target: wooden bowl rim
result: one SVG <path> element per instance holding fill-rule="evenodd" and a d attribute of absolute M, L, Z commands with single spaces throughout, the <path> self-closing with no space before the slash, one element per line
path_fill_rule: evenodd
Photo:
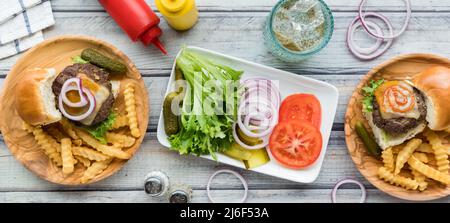
<path fill-rule="evenodd" d="M 122 59 L 132 70 L 132 72 L 138 74 L 136 81 L 143 82 L 141 74 L 129 57 L 124 54 L 123 52 L 113 45 L 103 40 L 94 37 L 83 35 L 59 35 L 54 37 L 47 39 L 31 48 L 20 56 L 11 68 L 6 77 L 0 93 L 0 102 L 2 101 L 5 93 L 5 86 L 8 84 L 11 74 L 16 72 L 17 65 L 20 64 L 31 54 L 45 46 L 57 41 L 85 41 L 100 45 L 111 50 L 112 53 Z M 47 181 L 55 184 L 69 186 L 82 186 L 91 184 L 105 179 L 117 173 L 127 162 L 133 158 L 135 153 L 139 150 L 145 136 L 145 132 L 136 141 L 137 145 L 135 150 L 131 154 L 131 158 L 127 160 L 123 160 L 121 164 L 101 177 L 94 178 L 86 183 L 62 182 L 58 182 L 54 181 L 46 175 L 39 174 L 30 168 L 29 164 L 21 160 L 17 159 L 17 153 L 12 151 L 10 148 L 12 142 L 5 140 L 4 141 L 9 150 L 13 155 L 15 159 L 21 163 L 28 170 L 34 174 Z M 147 89 L 143 89 L 144 92 L 143 97 L 144 101 L 145 113 L 146 121 L 145 126 L 147 126 L 149 121 L 148 117 L 149 111 L 149 97 Z M 3 126 L 0 124 L 0 133 L 2 132 Z M 0 103 L 0 111 L 2 111 L 2 103 Z"/>
<path fill-rule="evenodd" d="M 368 171 L 361 168 L 357 165 L 357 157 L 353 156 L 349 147 L 351 143 L 349 142 L 350 138 L 348 135 L 352 133 L 351 132 L 350 123 L 348 123 L 351 113 L 350 109 L 356 101 L 356 97 L 355 96 L 359 94 L 360 89 L 380 70 L 397 62 L 402 60 L 416 58 L 423 59 L 425 58 L 430 59 L 434 59 L 446 62 L 450 68 L 450 61 L 447 57 L 435 54 L 425 53 L 413 53 L 409 54 L 402 54 L 387 60 L 376 66 L 369 71 L 362 79 L 358 84 L 351 96 L 346 109 L 344 130 L 345 138 L 347 149 L 352 160 L 355 165 L 356 169 L 363 175 L 365 179 L 378 189 L 390 195 L 404 200 L 415 201 L 429 201 L 441 198 L 446 197 L 450 194 L 450 187 L 447 187 L 444 193 L 440 193 L 435 195 L 424 196 L 423 194 L 419 194 L 411 193 L 411 196 L 404 196 L 395 192 L 386 189 L 379 184 L 379 181 L 387 185 L 393 186 L 377 178 L 372 178 L 368 176 Z M 367 122 L 366 120 L 363 121 Z"/>

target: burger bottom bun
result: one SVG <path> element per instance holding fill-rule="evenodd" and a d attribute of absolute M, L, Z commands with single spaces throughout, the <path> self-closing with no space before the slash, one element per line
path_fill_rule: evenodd
<path fill-rule="evenodd" d="M 407 140 L 412 138 L 423 131 L 424 130 L 426 126 L 426 122 L 424 121 L 418 125 L 414 128 L 406 132 L 398 134 L 399 135 L 393 135 L 386 133 L 383 129 L 379 128 L 374 124 L 372 116 L 372 112 L 363 112 L 364 117 L 366 118 L 373 132 L 373 134 L 378 145 L 384 150 L 389 147 L 395 146 L 401 144 Z"/>

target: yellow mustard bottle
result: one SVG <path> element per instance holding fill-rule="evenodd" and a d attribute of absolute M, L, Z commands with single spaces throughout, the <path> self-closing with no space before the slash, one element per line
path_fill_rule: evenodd
<path fill-rule="evenodd" d="M 195 5 L 195 0 L 155 0 L 156 6 L 167 22 L 170 26 L 176 30 L 182 31 L 187 30 L 194 26 L 198 19 L 198 11 Z"/>

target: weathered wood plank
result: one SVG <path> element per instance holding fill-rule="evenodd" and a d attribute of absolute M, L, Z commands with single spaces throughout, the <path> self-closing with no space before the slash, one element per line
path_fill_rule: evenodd
<path fill-rule="evenodd" d="M 317 55 L 312 58 L 301 63 L 285 63 L 275 58 L 268 52 L 263 43 L 262 30 L 267 12 L 235 13 L 231 17 L 229 13 L 217 12 L 208 12 L 202 13 L 199 23 L 191 30 L 186 32 L 177 32 L 167 27 L 164 21 L 161 26 L 165 32 L 161 39 L 165 44 L 169 52 L 169 56 L 163 56 L 153 47 L 144 48 L 140 43 L 131 43 L 128 38 L 112 20 L 104 12 L 81 13 L 55 13 L 56 24 L 45 32 L 46 38 L 64 34 L 81 34 L 94 36 L 106 40 L 125 52 L 136 64 L 139 69 L 158 70 L 167 70 L 171 67 L 174 57 L 183 44 L 199 46 L 277 68 L 306 71 L 320 71 L 324 73 L 335 74 L 345 73 L 349 70 L 358 71 L 364 71 L 389 58 L 403 53 L 420 52 L 437 53 L 446 56 L 450 55 L 450 28 L 450 13 L 415 13 L 405 34 L 398 38 L 390 49 L 381 57 L 372 61 L 359 61 L 350 54 L 345 43 L 345 34 L 349 23 L 356 15 L 355 13 L 341 12 L 335 14 L 335 31 L 331 40 L 327 47 Z M 15 56 L 10 58 L 0 61 L 0 69 L 9 70 L 19 56 Z M 391 23 L 401 24 L 403 15 L 399 13 L 390 13 L 394 18 Z"/>
<path fill-rule="evenodd" d="M 311 184 L 301 184 L 268 176 L 250 171 L 243 170 L 193 156 L 181 156 L 177 153 L 161 146 L 157 141 L 154 133 L 147 134 L 143 144 L 140 149 L 130 161 L 117 173 L 113 176 L 101 182 L 86 186 L 76 187 L 67 187 L 55 185 L 42 180 L 24 168 L 10 153 L 2 141 L 0 145 L 0 191 L 41 191 L 64 190 L 134 190 L 142 188 L 143 180 L 145 174 L 152 170 L 157 169 L 165 171 L 174 181 L 183 182 L 193 186 L 196 189 L 205 189 L 206 184 L 209 177 L 214 171 L 224 168 L 229 168 L 238 170 L 248 181 L 250 188 L 257 189 L 272 189 L 276 188 L 295 189 L 303 189 L 307 188 L 324 189 L 330 188 L 340 179 L 344 177 L 353 177 L 363 182 L 368 188 L 373 188 L 359 173 L 355 168 L 353 163 L 348 155 L 344 140 L 344 133 L 341 131 L 333 131 L 320 174 L 317 180 Z M 232 189 L 240 187 L 239 180 L 225 177 L 219 177 L 216 182 L 224 189 Z"/>
<path fill-rule="evenodd" d="M 279 0 L 229 0 L 225 1 L 221 0 L 196 0 L 196 4 L 200 11 L 269 11 Z M 70 11 L 68 10 L 84 11 L 88 10 L 93 11 L 104 10 L 97 1 L 87 0 L 52 0 L 53 9 L 57 11 Z M 428 0 L 428 1 L 412 0 L 412 11 L 445 11 L 450 10 L 450 7 L 445 0 Z M 343 11 L 356 10 L 361 0 L 324 0 L 334 11 Z M 370 2 L 371 6 L 376 6 L 375 10 L 404 10 L 403 2 L 399 0 L 391 1 L 393 0 L 379 0 Z M 147 3 L 151 5 L 152 9 L 157 10 L 153 0 L 146 0 Z"/>
<path fill-rule="evenodd" d="M 72 192 L 65 191 L 45 192 L 0 192 L 0 203 L 19 202 L 23 203 L 36 202 L 55 203 L 66 202 L 83 203 L 90 202 L 101 203 L 124 202 L 154 203 L 159 202 L 168 202 L 163 199 L 152 198 L 146 195 L 142 190 L 137 191 L 94 191 Z M 330 197 L 331 189 L 308 189 L 254 190 L 249 190 L 247 202 L 256 203 L 326 203 L 331 202 Z M 370 188 L 367 192 L 367 202 L 373 203 L 400 202 L 406 201 L 389 196 L 378 190 Z M 212 192 L 214 197 L 218 202 L 225 201 L 235 201 L 239 200 L 243 192 L 240 190 L 218 190 Z M 338 202 L 342 203 L 347 202 L 358 202 L 361 193 L 359 189 L 343 189 L 338 192 Z M 199 203 L 197 202 L 205 203 L 209 202 L 207 195 L 205 190 L 193 190 L 193 203 Z M 434 202 L 450 202 L 450 197 L 433 201 Z"/>

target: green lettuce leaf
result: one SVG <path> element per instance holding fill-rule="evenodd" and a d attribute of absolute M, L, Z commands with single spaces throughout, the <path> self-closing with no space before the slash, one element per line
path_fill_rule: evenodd
<path fill-rule="evenodd" d="M 84 129 L 88 132 L 95 138 L 101 142 L 103 144 L 107 144 L 106 138 L 106 134 L 112 127 L 113 123 L 114 123 L 117 116 L 117 114 L 113 112 L 110 112 L 110 113 L 106 119 L 102 122 L 96 125 L 88 127 L 84 127 Z"/>
<path fill-rule="evenodd" d="M 385 81 L 382 79 L 378 80 L 371 80 L 368 85 L 367 85 L 362 88 L 362 92 L 364 97 L 362 101 L 363 111 L 366 112 L 372 112 L 373 108 L 373 101 L 375 90 Z"/>
<path fill-rule="evenodd" d="M 170 136 L 169 139 L 172 148 L 182 154 L 191 154 L 202 155 L 209 154 L 215 159 L 217 159 L 216 153 L 228 149 L 234 141 L 232 134 L 232 127 L 237 115 L 237 104 L 239 100 L 240 88 L 231 87 L 235 82 L 239 80 L 243 72 L 235 70 L 227 66 L 221 65 L 216 63 L 209 58 L 186 49 L 184 49 L 180 56 L 176 59 L 176 64 L 180 69 L 189 86 L 184 96 L 180 119 L 181 125 L 180 131 L 176 134 Z M 213 87 L 207 87 L 203 84 L 211 80 L 215 81 Z M 207 103 L 215 105 L 209 108 L 203 105 Z"/>
<path fill-rule="evenodd" d="M 89 63 L 89 62 L 81 58 L 81 56 L 73 56 L 75 57 L 71 57 L 72 62 L 75 64 L 85 64 Z"/>

